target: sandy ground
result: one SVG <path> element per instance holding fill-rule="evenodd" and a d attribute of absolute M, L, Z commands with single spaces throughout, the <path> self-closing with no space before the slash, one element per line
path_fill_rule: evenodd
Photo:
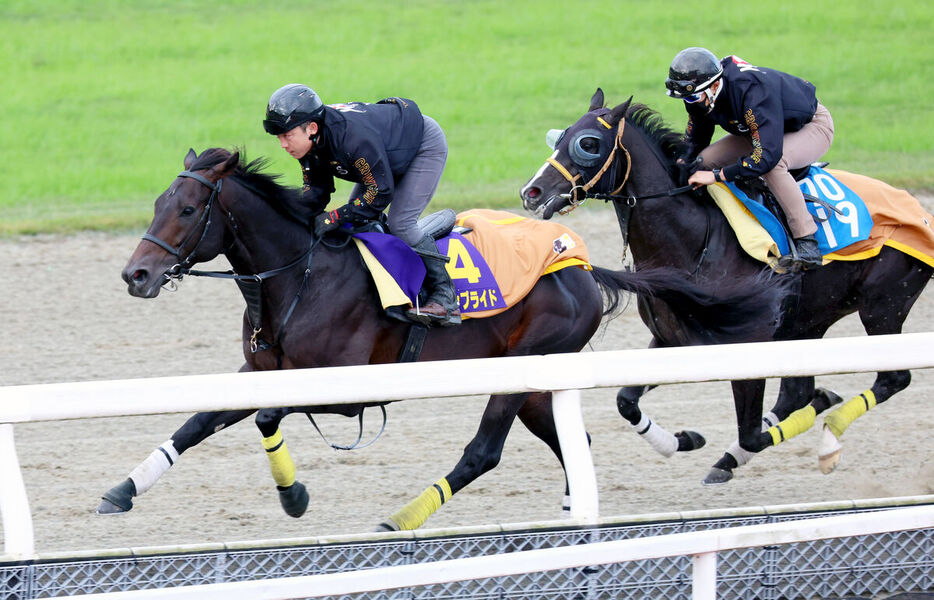
<path fill-rule="evenodd" d="M 338 452 L 326 447 L 303 416 L 292 416 L 283 423 L 284 434 L 313 500 L 307 514 L 297 521 L 282 513 L 255 425 L 249 419 L 189 450 L 152 490 L 139 498 L 130 514 L 104 517 L 93 514 L 101 494 L 122 479 L 189 416 L 183 414 L 22 424 L 15 427 L 16 444 L 32 511 L 38 552 L 312 536 L 367 531 L 450 469 L 475 431 L 485 398 L 404 401 L 390 406 L 387 432 L 376 445 L 354 452 Z M 150 377 L 236 371 L 242 363 L 239 336 L 243 302 L 234 284 L 225 281 L 187 278 L 178 292 L 147 301 L 129 297 L 118 274 L 140 238 L 136 235 L 90 234 L 0 240 L 0 312 L 7 322 L 0 352 L 0 385 Z M 700 481 L 736 435 L 729 383 L 681 385 L 655 389 L 642 401 L 643 410 L 673 431 L 687 427 L 701 432 L 709 439 L 705 449 L 664 460 L 637 437 L 615 411 L 615 389 L 586 391 L 583 405 L 600 489 L 601 515 L 612 515 L 934 494 L 934 461 L 927 441 L 934 424 L 934 370 L 916 371 L 911 387 L 851 426 L 845 436 L 843 463 L 831 476 L 817 470 L 819 427 L 758 456 L 726 486 L 702 487 Z M 457 495 L 427 522 L 427 528 L 558 518 L 564 483 L 561 470 L 548 449 L 518 424 L 510 434 L 500 466 Z M 613 212 L 594 204 L 563 218 L 588 241 L 595 264 L 618 266 L 622 249 Z M 598 332 L 592 350 L 643 348 L 650 339 L 633 306 Z M 934 291 L 924 293 L 906 322 L 906 333 L 934 330 Z M 872 385 L 873 374 L 821 377 L 818 382 L 848 398 Z M 356 435 L 356 420 L 328 415 L 319 420 L 331 439 L 350 442 Z M 831 336 L 862 335 L 858 320 L 852 315 L 831 329 Z M 773 402 L 778 381 L 769 380 L 766 407 Z M 367 419 L 371 433 L 379 425 L 375 414 Z"/>

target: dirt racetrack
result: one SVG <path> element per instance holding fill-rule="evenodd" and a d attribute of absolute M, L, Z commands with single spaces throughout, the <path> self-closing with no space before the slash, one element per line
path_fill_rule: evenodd
<path fill-rule="evenodd" d="M 119 482 L 189 416 L 183 414 L 22 424 L 15 427 L 16 444 L 33 515 L 38 552 L 313 536 L 367 531 L 452 468 L 478 425 L 484 398 L 405 401 L 390 406 L 387 432 L 375 445 L 359 451 L 339 452 L 326 447 L 303 416 L 290 416 L 282 428 L 312 501 L 307 514 L 296 521 L 282 512 L 256 427 L 249 419 L 192 449 L 125 515 L 103 517 L 92 514 L 102 493 Z M 150 377 L 236 371 L 242 363 L 239 336 L 243 302 L 233 282 L 187 278 L 176 294 L 164 293 L 151 302 L 130 297 L 118 275 L 140 236 L 89 233 L 71 236 L 41 236 L 0 240 L 0 311 L 6 323 L 0 355 L 0 385 Z M 642 441 L 616 413 L 614 389 L 585 391 L 584 406 L 600 490 L 602 516 L 926 494 L 934 494 L 934 458 L 927 443 L 934 424 L 934 370 L 915 371 L 912 386 L 854 423 L 846 432 L 841 467 L 826 477 L 817 470 L 818 427 L 757 457 L 726 486 L 702 487 L 700 481 L 736 435 L 732 399 L 727 382 L 671 386 L 649 392 L 641 405 L 652 418 L 673 431 L 686 427 L 704 433 L 709 444 L 701 450 L 664 459 Z M 516 422 L 499 466 L 453 498 L 425 524 L 429 528 L 558 518 L 564 481 L 555 457 Z M 622 247 L 612 210 L 591 204 L 563 218 L 588 241 L 594 263 L 617 267 Z M 650 339 L 633 306 L 598 332 L 592 350 L 643 348 Z M 905 332 L 934 331 L 934 290 L 925 291 L 906 322 Z M 821 377 L 818 382 L 848 398 L 870 386 L 873 374 Z M 347 443 L 356 436 L 356 420 L 325 416 L 319 421 L 330 438 Z M 863 335 L 857 319 L 852 315 L 831 329 L 831 336 Z M 769 380 L 766 408 L 774 401 L 778 381 Z M 367 418 L 370 433 L 379 425 L 375 413 Z M 923 201 L 930 212 L 934 199 Z"/>

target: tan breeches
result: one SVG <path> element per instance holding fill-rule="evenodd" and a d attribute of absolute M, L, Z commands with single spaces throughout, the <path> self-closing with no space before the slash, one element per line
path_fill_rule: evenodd
<path fill-rule="evenodd" d="M 818 160 L 828 151 L 834 136 L 833 120 L 829 112 L 822 104 L 818 103 L 817 109 L 811 121 L 798 131 L 785 134 L 783 138 L 783 154 L 776 166 L 762 177 L 785 212 L 793 237 L 798 238 L 816 232 L 817 225 L 806 208 L 802 191 L 789 173 L 789 169 L 803 168 Z M 706 169 L 721 168 L 752 152 L 750 137 L 728 134 L 699 153 Z"/>

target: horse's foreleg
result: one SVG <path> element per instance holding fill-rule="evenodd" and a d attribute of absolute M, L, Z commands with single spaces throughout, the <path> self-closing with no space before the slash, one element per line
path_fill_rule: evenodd
<path fill-rule="evenodd" d="M 285 512 L 289 515 L 296 518 L 301 517 L 306 510 L 309 502 L 309 496 L 305 487 L 301 482 L 296 481 L 296 467 L 290 455 L 279 426 L 283 418 L 296 409 L 290 408 L 261 409 L 256 415 L 256 424 L 263 436 L 262 443 L 269 461 L 272 474 L 279 494 L 280 502 Z"/>
<path fill-rule="evenodd" d="M 175 464 L 182 453 L 201 442 L 209 436 L 245 418 L 254 412 L 253 410 L 226 411 L 198 413 L 189 418 L 171 437 L 152 452 L 145 460 L 132 470 L 126 479 L 106 492 L 102 497 L 102 501 L 96 510 L 97 514 L 112 514 L 126 512 L 133 508 L 132 498 L 148 491 L 165 472 Z"/>
<path fill-rule="evenodd" d="M 377 527 L 377 531 L 405 530 L 418 528 L 453 495 L 499 463 L 505 440 L 517 413 L 526 400 L 527 394 L 492 395 L 483 414 L 476 436 L 467 444 L 460 460 L 450 473 L 427 488 L 417 497 L 397 511 Z"/>
<path fill-rule="evenodd" d="M 706 442 L 705 438 L 698 432 L 686 430 L 672 434 L 649 418 L 640 408 L 638 404 L 640 397 L 656 386 L 627 386 L 620 389 L 617 395 L 617 408 L 621 416 L 628 421 L 634 430 L 658 452 L 667 458 L 678 452 L 695 450 L 703 447 Z"/>
<path fill-rule="evenodd" d="M 672 434 L 645 415 L 640 408 L 638 403 L 642 396 L 655 387 L 647 386 L 627 386 L 620 389 L 617 395 L 617 408 L 620 414 L 633 428 L 646 441 L 658 452 L 667 458 L 678 452 L 690 451 L 702 448 L 706 442 L 705 438 L 698 432 L 686 430 Z M 652 348 L 664 346 L 654 336 L 649 345 Z"/>
<path fill-rule="evenodd" d="M 901 371 L 880 372 L 871 388 L 843 403 L 825 417 L 819 450 L 819 467 L 822 473 L 828 474 L 834 470 L 839 463 L 842 451 L 842 446 L 840 439 L 843 433 L 852 422 L 876 406 L 887 400 L 896 393 L 908 387 L 911 380 L 910 371 Z"/>

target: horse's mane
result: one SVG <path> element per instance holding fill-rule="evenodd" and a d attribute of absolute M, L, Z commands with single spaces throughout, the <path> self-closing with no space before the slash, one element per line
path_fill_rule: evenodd
<path fill-rule="evenodd" d="M 295 212 L 301 198 L 301 189 L 286 186 L 279 183 L 282 174 L 272 174 L 265 172 L 270 162 L 270 158 L 262 157 L 249 161 L 244 152 L 239 149 L 234 150 L 240 152 L 240 161 L 231 176 L 260 196 L 279 212 L 293 220 L 305 225 L 301 217 Z M 221 148 L 208 148 L 198 156 L 190 167 L 192 171 L 210 168 L 226 160 L 232 155 L 231 151 Z"/>
<path fill-rule="evenodd" d="M 663 117 L 656 111 L 643 104 L 635 103 L 630 106 L 625 116 L 628 123 L 643 132 L 655 145 L 665 159 L 672 177 L 676 178 L 678 174 L 675 165 L 675 161 L 687 148 L 683 133 L 672 130 L 664 121 Z"/>

